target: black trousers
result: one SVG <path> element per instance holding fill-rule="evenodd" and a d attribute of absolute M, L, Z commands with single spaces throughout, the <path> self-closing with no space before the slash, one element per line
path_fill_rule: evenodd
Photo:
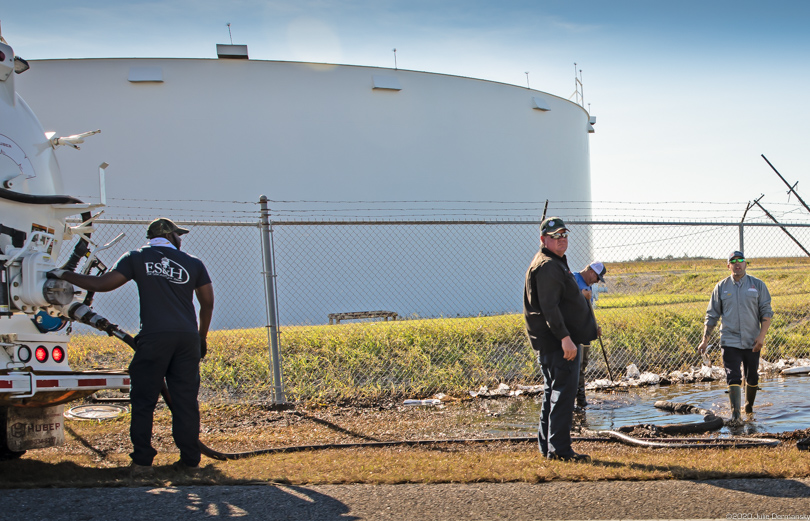
<path fill-rule="evenodd" d="M 180 460 L 190 466 L 197 466 L 201 458 L 199 443 L 200 414 L 197 400 L 200 382 L 199 370 L 200 356 L 200 341 L 198 333 L 163 333 L 137 336 L 137 349 L 129 367 L 131 386 L 130 394 L 132 409 L 130 432 L 133 450 L 130 455 L 133 462 L 140 465 L 151 465 L 157 453 L 151 443 L 154 412 L 165 378 L 172 404 L 172 432 L 175 443 L 180 450 Z"/>
<path fill-rule="evenodd" d="M 743 377 L 750 386 L 757 386 L 759 378 L 758 373 L 758 369 L 760 358 L 760 352 L 754 352 L 750 349 L 744 349 L 722 346 L 722 357 L 726 375 L 727 384 L 732 385 L 734 384 L 741 385 Z"/>
<path fill-rule="evenodd" d="M 544 378 L 543 389 L 543 400 L 539 425 L 538 438 L 539 449 L 544 456 L 553 453 L 559 456 L 570 456 L 573 452 L 571 445 L 571 431 L 575 401 L 579 380 L 579 372 L 582 350 L 578 349 L 577 357 L 573 360 L 565 360 L 563 349 L 559 348 L 538 356 Z"/>

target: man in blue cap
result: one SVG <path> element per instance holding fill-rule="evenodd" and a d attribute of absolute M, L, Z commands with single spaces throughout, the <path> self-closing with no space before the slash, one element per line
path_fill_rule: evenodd
<path fill-rule="evenodd" d="M 745 413 L 752 413 L 759 382 L 758 370 L 760 355 L 773 314 L 771 307 L 771 297 L 766 286 L 761 280 L 746 274 L 747 262 L 742 251 L 732 251 L 728 257 L 728 268 L 732 275 L 720 281 L 714 288 L 706 313 L 703 337 L 698 347 L 700 353 L 705 354 L 710 337 L 719 319 L 722 323 L 720 331 L 720 341 L 732 412 L 731 421 L 737 423 L 741 421 L 742 381 L 744 376 L 746 384 L 745 393 L 746 398 Z"/>
<path fill-rule="evenodd" d="M 578 286 L 586 300 L 588 300 L 592 309 L 598 294 L 594 292 L 593 287 L 597 282 L 604 282 L 604 275 L 606 272 L 606 268 L 602 262 L 594 261 L 587 266 L 581 271 L 574 274 Z M 581 346 L 581 358 L 579 384 L 576 399 L 576 408 L 583 409 L 587 407 L 587 403 L 585 391 L 585 372 L 589 361 L 590 345 L 585 344 Z M 597 334 L 599 338 L 602 334 L 601 327 L 597 325 Z"/>
<path fill-rule="evenodd" d="M 589 455 L 575 453 L 571 446 L 571 429 L 576 395 L 578 386 L 581 355 L 580 345 L 589 343 L 598 337 L 595 319 L 588 302 L 583 296 L 564 256 L 568 246 L 568 230 L 563 220 L 555 216 L 541 221 L 541 249 L 535 256 L 526 274 L 524 293 L 524 316 L 527 335 L 531 346 L 537 353 L 544 379 L 543 399 L 538 436 L 539 449 L 546 458 L 567 461 L 590 461 Z"/>

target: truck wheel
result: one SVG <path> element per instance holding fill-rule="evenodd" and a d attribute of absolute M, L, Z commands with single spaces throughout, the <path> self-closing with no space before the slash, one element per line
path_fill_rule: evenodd
<path fill-rule="evenodd" d="M 25 451 L 13 451 L 8 448 L 7 441 L 7 407 L 0 407 L 0 461 L 5 461 L 19 458 L 27 452 Z"/>

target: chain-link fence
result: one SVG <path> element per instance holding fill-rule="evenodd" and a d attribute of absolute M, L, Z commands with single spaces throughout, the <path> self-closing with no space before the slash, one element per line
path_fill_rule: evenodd
<path fill-rule="evenodd" d="M 201 366 L 202 380 L 201 399 L 231 399 L 246 396 L 263 401 L 272 391 L 272 373 L 268 347 L 267 310 L 259 219 L 255 223 L 175 221 L 190 229 L 190 233 L 183 236 L 182 249 L 203 260 L 213 281 L 215 293 L 215 307 L 209 343 L 215 345 Z M 70 351 L 71 366 L 75 369 L 88 369 L 101 366 L 116 368 L 126 367 L 131 357 L 130 348 L 118 340 L 100 338 L 101 334 L 88 326 L 76 323 L 71 326 L 75 333 Z M 147 244 L 146 229 L 150 220 L 129 220 L 99 219 L 90 240 L 101 247 L 123 233 L 124 237 L 108 249 L 99 252 L 99 258 L 110 270 L 121 254 Z M 95 294 L 93 309 L 133 335 L 139 330 L 139 301 L 134 281 L 112 292 Z M 62 247 L 60 262 L 66 261 L 75 241 Z"/>
<path fill-rule="evenodd" d="M 205 261 L 214 281 L 216 303 L 209 354 L 203 364 L 203 399 L 271 400 L 272 384 L 265 271 L 274 271 L 283 378 L 287 397 L 294 399 L 333 399 L 373 396 L 416 396 L 476 389 L 482 385 L 540 383 L 541 377 L 523 331 L 522 296 L 525 272 L 539 245 L 538 221 L 291 221 L 271 223 L 272 259 L 264 262 L 258 218 L 256 224 L 184 222 L 191 230 L 182 247 Z M 775 316 L 762 358 L 807 357 L 810 312 L 808 258 L 801 245 L 810 240 L 810 227 L 803 225 L 708 223 L 664 223 L 571 221 L 568 258 L 572 270 L 582 270 L 592 259 L 606 262 L 606 282 L 599 285 L 596 314 L 604 335 L 592 350 L 588 380 L 607 376 L 607 362 L 617 375 L 632 362 L 642 370 L 664 373 L 700 364 L 695 348 L 702 333 L 703 317 L 712 287 L 728 274 L 725 257 L 742 243 L 751 262 L 748 273 L 765 281 L 772 293 Z M 137 329 L 137 294 L 130 283 L 116 293 L 97 295 L 95 309 L 132 332 Z M 93 238 L 102 244 L 124 230 L 128 237 L 110 250 L 108 264 L 125 251 L 142 245 L 146 221 L 106 221 Z"/>

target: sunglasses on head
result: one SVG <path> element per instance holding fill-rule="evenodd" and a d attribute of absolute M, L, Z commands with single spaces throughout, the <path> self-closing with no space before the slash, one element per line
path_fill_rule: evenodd
<path fill-rule="evenodd" d="M 553 239 L 567 238 L 569 236 L 569 232 L 565 232 L 551 233 L 547 234 L 547 236 Z"/>
<path fill-rule="evenodd" d="M 742 258 L 738 258 L 736 259 L 732 259 L 728 262 L 733 264 L 736 263 L 745 263 L 746 261 L 746 259 Z"/>

